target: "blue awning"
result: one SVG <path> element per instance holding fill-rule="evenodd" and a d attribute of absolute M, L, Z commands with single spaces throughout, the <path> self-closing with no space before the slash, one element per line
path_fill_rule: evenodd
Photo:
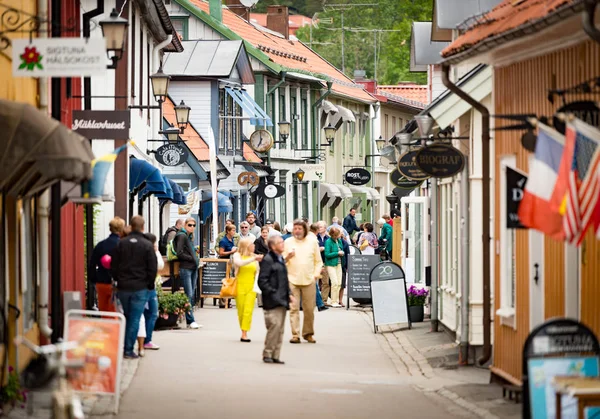
<path fill-rule="evenodd" d="M 208 191 L 203 193 L 202 211 L 203 217 L 203 221 L 206 221 L 208 217 L 212 215 L 212 192 Z M 233 206 L 229 198 L 224 194 L 218 191 L 218 213 L 228 213 L 233 211 Z"/>
<path fill-rule="evenodd" d="M 144 160 L 132 158 L 130 160 L 129 187 L 130 192 L 136 193 L 143 188 L 148 190 L 148 192 L 155 193 L 166 193 L 166 188 L 160 170 Z"/>
<path fill-rule="evenodd" d="M 167 180 L 172 191 L 172 197 L 168 198 L 164 196 L 157 195 L 161 204 L 166 201 L 170 201 L 177 205 L 184 205 L 187 203 L 186 199 L 186 195 L 181 186 L 169 178 L 164 178 Z"/>
<path fill-rule="evenodd" d="M 155 196 L 160 199 L 164 199 L 171 200 L 173 199 L 173 189 L 170 183 L 169 179 L 163 176 L 163 181 L 165 189 L 165 192 L 161 192 L 155 193 Z M 139 195 L 144 196 L 152 194 L 154 192 L 150 192 L 147 188 L 144 188 L 140 193 Z"/>
<path fill-rule="evenodd" d="M 243 110 L 252 125 L 273 126 L 271 119 L 268 115 L 254 100 L 245 90 L 235 89 L 226 85 L 225 90 Z"/>

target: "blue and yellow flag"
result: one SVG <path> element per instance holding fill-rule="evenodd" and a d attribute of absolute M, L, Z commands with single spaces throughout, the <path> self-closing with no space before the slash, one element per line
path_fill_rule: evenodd
<path fill-rule="evenodd" d="M 95 159 L 91 162 L 93 172 L 92 179 L 83 186 L 83 198 L 92 198 L 104 196 L 104 188 L 109 169 L 116 160 L 119 154 L 127 148 L 129 144 L 133 145 L 134 141 L 129 141 L 124 146 L 119 147 L 110 153 Z"/>

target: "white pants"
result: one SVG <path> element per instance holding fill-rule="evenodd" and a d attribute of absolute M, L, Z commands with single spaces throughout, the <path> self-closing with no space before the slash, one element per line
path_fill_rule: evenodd
<path fill-rule="evenodd" d="M 137 337 L 141 337 L 146 338 L 146 330 L 145 317 L 143 313 L 140 319 L 138 332 Z"/>
<path fill-rule="evenodd" d="M 332 304 L 339 304 L 339 293 L 341 288 L 342 280 L 342 270 L 341 265 L 339 262 L 335 267 L 327 266 L 327 270 L 331 284 L 331 292 L 330 297 L 331 295 Z"/>

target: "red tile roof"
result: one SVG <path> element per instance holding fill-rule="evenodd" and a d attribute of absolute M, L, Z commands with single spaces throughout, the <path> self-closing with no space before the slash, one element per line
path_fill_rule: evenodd
<path fill-rule="evenodd" d="M 397 96 L 407 100 L 418 102 L 422 104 L 427 104 L 428 100 L 428 89 L 427 85 L 420 85 L 412 83 L 403 83 L 396 85 L 377 85 L 377 93 L 381 94 L 386 93 Z"/>
<path fill-rule="evenodd" d="M 295 30 L 301 27 L 309 25 L 313 21 L 309 17 L 302 15 L 289 15 L 289 23 L 290 33 L 295 33 Z M 251 21 L 261 26 L 266 27 L 267 23 L 267 13 L 251 13 L 250 16 Z"/>
<path fill-rule="evenodd" d="M 469 49 L 483 42 L 489 38 L 498 36 L 540 20 L 545 18 L 558 9 L 575 3 L 579 0 L 505 0 L 492 10 L 475 20 L 478 21 L 442 51 L 442 56 L 448 57 Z"/>
<path fill-rule="evenodd" d="M 247 161 L 252 162 L 258 162 L 258 163 L 262 162 L 262 159 L 251 149 L 247 143 L 243 143 L 243 156 Z"/>
<path fill-rule="evenodd" d="M 367 102 L 375 102 L 376 99 L 336 68 L 301 42 L 285 39 L 260 30 L 226 8 L 222 8 L 222 14 L 223 24 L 242 38 L 263 52 L 275 63 L 291 71 L 301 71 L 328 76 L 333 83 L 332 90 L 336 93 Z M 205 13 L 209 14 L 209 3 L 202 0 L 190 0 L 190 3 Z"/>

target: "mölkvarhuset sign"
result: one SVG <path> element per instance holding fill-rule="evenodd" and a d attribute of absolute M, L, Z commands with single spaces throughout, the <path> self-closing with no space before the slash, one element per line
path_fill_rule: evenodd
<path fill-rule="evenodd" d="M 84 110 L 82 111 L 73 111 L 73 117 L 72 130 L 85 137 L 92 139 L 119 139 L 121 140 L 129 138 L 130 118 L 130 111 L 96 111 Z"/>
<path fill-rule="evenodd" d="M 460 151 L 448 144 L 435 144 L 423 148 L 418 151 L 416 157 L 416 163 L 422 171 L 436 178 L 442 178 L 451 177 L 459 173 L 463 169 L 465 161 L 464 156 Z"/>

